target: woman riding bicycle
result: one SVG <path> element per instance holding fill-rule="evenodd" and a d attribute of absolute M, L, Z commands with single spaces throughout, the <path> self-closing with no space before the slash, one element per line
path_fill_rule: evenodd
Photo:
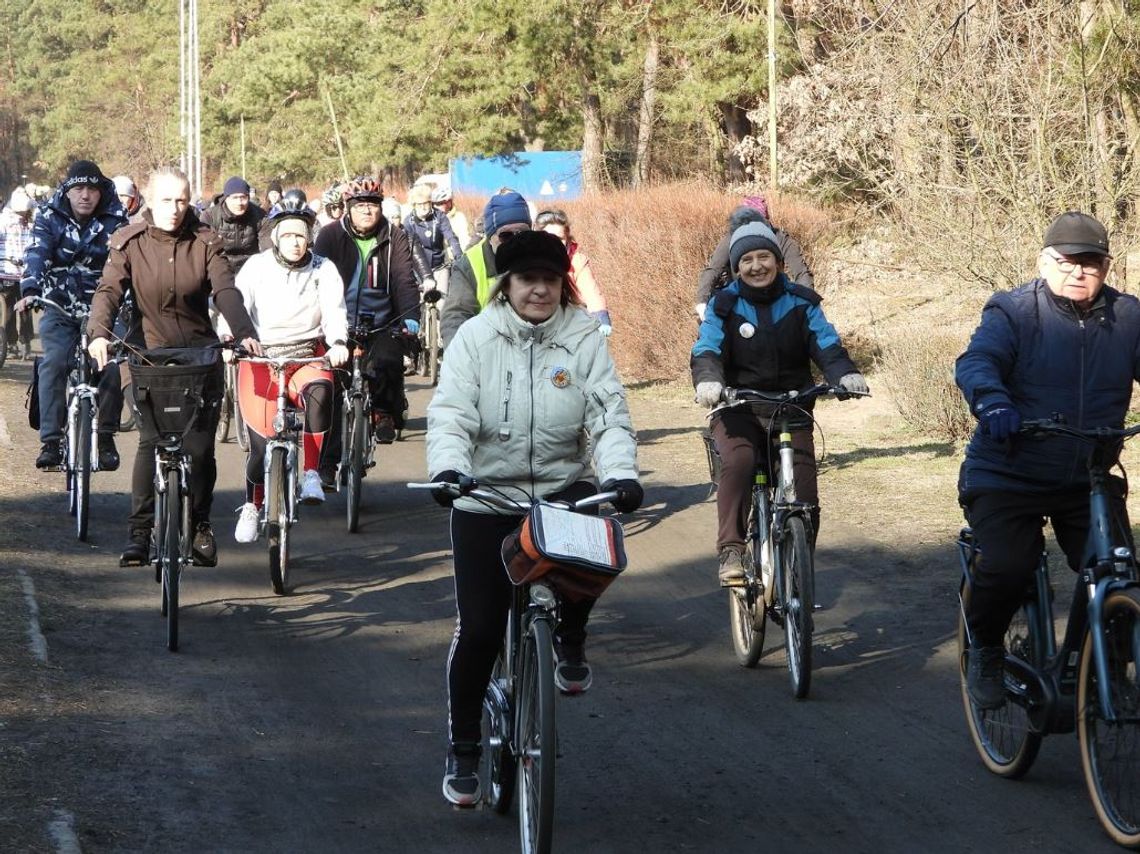
<path fill-rule="evenodd" d="M 730 242 L 730 263 L 735 279 L 711 298 L 692 353 L 691 366 L 697 404 L 711 408 L 720 402 L 725 386 L 779 393 L 812 385 L 811 362 L 821 370 L 829 382 L 853 393 L 867 393 L 867 385 L 820 307 L 821 297 L 813 291 L 790 282 L 784 272 L 783 256 L 773 230 L 760 221 L 735 229 Z M 726 587 L 744 580 L 745 539 L 749 491 L 758 458 L 765 461 L 770 438 L 767 413 L 736 410 L 723 412 L 713 419 L 711 430 L 722 465 L 718 489 L 718 526 L 719 582 Z M 812 430 L 794 432 L 796 494 L 801 501 L 818 506 L 817 475 Z M 819 509 L 812 512 L 812 545 L 819 529 Z"/>
<path fill-rule="evenodd" d="M 343 282 L 334 264 L 310 251 L 316 216 L 305 204 L 285 197 L 270 219 L 271 248 L 252 257 L 237 276 L 236 284 L 268 356 L 304 358 L 324 354 L 333 368 L 343 366 L 349 359 Z M 268 364 L 240 363 L 238 374 L 238 401 L 249 432 L 246 496 L 234 533 L 236 542 L 249 543 L 257 540 L 259 510 L 264 498 L 264 462 L 267 440 L 274 435 L 273 421 L 277 411 L 277 384 L 279 377 Z M 304 470 L 301 483 L 301 502 L 308 504 L 323 503 L 324 495 L 318 470 L 323 439 L 332 425 L 333 381 L 332 372 L 312 363 L 297 368 L 289 378 L 288 395 L 292 404 L 304 410 L 303 444 Z M 228 330 L 223 322 L 218 328 L 224 337 Z"/>
<path fill-rule="evenodd" d="M 504 242 L 495 253 L 496 268 L 502 273 L 483 312 L 463 325 L 453 339 L 436 394 L 428 408 L 427 460 L 430 474 L 435 482 L 459 483 L 463 474 L 508 490 L 514 497 L 579 499 L 597 491 L 589 479 L 595 473 L 604 490 L 618 489 L 617 510 L 628 513 L 640 506 L 644 494 L 638 482 L 635 440 L 623 389 L 606 346 L 594 322 L 578 305 L 579 298 L 568 277 L 570 261 L 560 240 L 544 232 L 525 231 Z M 470 499 L 456 499 L 451 521 L 458 622 L 448 662 L 450 746 L 443 786 L 444 796 L 453 803 L 470 806 L 480 798 L 478 767 L 482 701 L 503 636 L 513 592 L 499 553 L 502 540 L 520 525 L 519 516 L 498 514 Z M 575 694 L 589 687 L 592 676 L 584 655 L 585 628 L 593 601 L 563 603 L 555 641 L 559 659 L 555 680 L 562 691 Z M 436 499 L 448 507 L 453 499 L 439 492 Z M 593 472 L 587 449 L 593 450 Z"/>

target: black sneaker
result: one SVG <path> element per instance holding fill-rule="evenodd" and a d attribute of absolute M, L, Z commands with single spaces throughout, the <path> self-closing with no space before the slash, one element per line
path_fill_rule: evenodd
<path fill-rule="evenodd" d="M 64 455 L 61 440 L 47 440 L 42 445 L 41 451 L 35 462 L 36 467 L 41 470 L 51 470 L 61 468 L 64 462 Z"/>
<path fill-rule="evenodd" d="M 555 650 L 557 661 L 554 677 L 555 684 L 563 694 L 572 695 L 583 693 L 592 685 L 592 670 L 585 657 L 583 645 L 555 642 Z"/>
<path fill-rule="evenodd" d="M 737 547 L 730 546 L 721 549 L 719 557 L 719 567 L 718 576 L 721 587 L 744 585 L 746 576 L 744 567 L 745 555 L 744 551 Z"/>
<path fill-rule="evenodd" d="M 1003 682 L 1004 648 L 999 646 L 970 648 L 968 659 L 967 687 L 971 700 L 980 710 L 991 710 L 999 708 L 1006 702 Z"/>
<path fill-rule="evenodd" d="M 481 796 L 481 788 L 478 770 L 481 754 L 480 744 L 474 744 L 454 744 L 448 752 L 442 788 L 444 796 L 449 802 L 461 807 L 473 807 L 478 804 Z"/>
<path fill-rule="evenodd" d="M 192 566 L 213 567 L 217 565 L 217 550 L 215 537 L 209 522 L 200 522 L 196 526 L 192 544 Z"/>
<path fill-rule="evenodd" d="M 118 469 L 120 465 L 120 458 L 115 443 L 114 438 L 112 434 L 99 434 L 97 443 L 98 449 L 98 466 L 101 471 L 114 471 Z"/>
<path fill-rule="evenodd" d="M 129 534 L 129 540 L 122 552 L 120 559 L 120 567 L 144 566 L 149 563 L 150 553 L 151 533 L 150 529 L 132 529 Z"/>
<path fill-rule="evenodd" d="M 380 444 L 390 444 L 395 441 L 397 434 L 395 419 L 390 415 L 385 413 L 373 412 L 373 422 L 375 441 Z"/>

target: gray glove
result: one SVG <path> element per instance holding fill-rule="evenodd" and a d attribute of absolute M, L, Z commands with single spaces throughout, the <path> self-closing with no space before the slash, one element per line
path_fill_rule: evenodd
<path fill-rule="evenodd" d="M 704 407 L 709 408 L 715 407 L 720 401 L 724 390 L 723 384 L 715 381 L 705 381 L 697 384 L 695 391 L 695 402 Z"/>
<path fill-rule="evenodd" d="M 869 394 L 869 388 L 865 379 L 861 373 L 855 372 L 847 374 L 840 378 L 838 385 L 846 391 L 855 394 Z"/>

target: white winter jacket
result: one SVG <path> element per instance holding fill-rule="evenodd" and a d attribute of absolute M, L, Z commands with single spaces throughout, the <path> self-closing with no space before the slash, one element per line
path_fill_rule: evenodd
<path fill-rule="evenodd" d="M 496 486 L 513 485 L 533 496 L 547 496 L 595 473 L 598 481 L 638 478 L 635 437 L 624 392 L 604 338 L 597 331 L 597 323 L 578 307 L 560 308 L 545 323 L 534 325 L 520 318 L 507 303 L 495 299 L 478 315 L 462 325 L 447 349 L 437 390 L 427 410 L 427 464 L 430 478 L 450 469 Z M 460 509 L 493 512 L 469 498 L 455 502 Z"/>
<path fill-rule="evenodd" d="M 309 265 L 299 269 L 286 268 L 275 259 L 273 249 L 268 249 L 250 258 L 238 273 L 235 282 L 263 345 L 287 344 L 324 338 L 329 345 L 348 338 L 343 284 L 335 264 L 322 256 L 312 255 Z M 223 319 L 219 319 L 219 333 L 229 334 Z"/>

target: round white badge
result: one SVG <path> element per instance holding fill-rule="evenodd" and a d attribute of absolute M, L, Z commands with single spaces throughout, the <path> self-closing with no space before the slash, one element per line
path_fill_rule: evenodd
<path fill-rule="evenodd" d="M 740 325 L 739 332 L 742 337 L 747 339 L 753 337 L 757 329 L 750 323 L 745 322 Z"/>

